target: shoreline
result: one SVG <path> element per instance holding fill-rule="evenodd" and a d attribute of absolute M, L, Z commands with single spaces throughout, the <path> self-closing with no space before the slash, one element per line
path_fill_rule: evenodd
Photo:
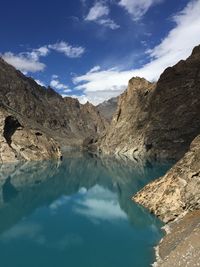
<path fill-rule="evenodd" d="M 152 267 L 167 267 L 190 266 L 194 267 L 199 266 L 200 252 L 200 242 L 198 242 L 200 237 L 200 210 L 189 212 L 183 214 L 174 221 L 168 224 L 163 227 L 166 233 L 159 243 L 155 248 L 155 253 L 156 261 L 152 265 Z"/>

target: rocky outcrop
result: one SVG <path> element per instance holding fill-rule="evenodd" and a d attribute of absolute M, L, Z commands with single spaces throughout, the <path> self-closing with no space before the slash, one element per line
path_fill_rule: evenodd
<path fill-rule="evenodd" d="M 133 200 L 149 209 L 153 213 L 166 223 L 172 221 L 179 216 L 186 212 L 195 210 L 200 209 L 200 135 L 195 138 L 191 145 L 190 149 L 181 160 L 177 162 L 173 168 L 167 172 L 165 176 L 149 184 L 134 196 Z"/>
<path fill-rule="evenodd" d="M 101 139 L 98 146 L 101 151 L 108 154 L 121 154 L 133 159 L 137 160 L 144 157 L 154 159 L 162 158 L 169 159 L 180 159 L 188 149 L 191 142 L 200 132 L 200 115 L 199 117 L 200 106 L 200 45 L 193 50 L 192 55 L 185 61 L 181 61 L 173 67 L 166 69 L 160 78 L 157 84 L 152 84 L 143 79 L 138 78 L 134 78 L 129 81 L 128 89 L 120 96 L 117 111 L 113 118 L 112 122 L 105 135 Z"/>
<path fill-rule="evenodd" d="M 26 161 L 35 160 L 43 160 L 47 159 L 52 158 L 60 159 L 61 153 L 59 146 L 53 139 L 49 137 L 45 134 L 43 132 L 31 129 L 23 125 L 23 120 L 18 120 L 13 114 L 6 111 L 2 108 L 0 108 L 0 163 L 11 162 L 15 162 L 21 160 L 28 160 Z"/>
<path fill-rule="evenodd" d="M 156 215 L 168 225 L 165 228 L 167 233 L 157 248 L 158 259 L 155 265 L 157 267 L 173 267 L 180 266 L 184 267 L 191 266 L 199 266 L 200 262 L 199 261 L 199 243 L 200 233 L 199 229 L 200 223 L 200 135 L 195 138 L 190 147 L 190 150 L 185 154 L 183 158 L 176 163 L 167 173 L 167 174 L 159 179 L 152 182 L 145 187 L 133 197 L 134 201 L 142 205 Z"/>
<path fill-rule="evenodd" d="M 0 102 L 10 110 L 12 110 L 23 117 L 27 124 L 30 122 L 32 128 L 36 127 L 40 127 L 41 130 L 55 139 L 63 146 L 80 146 L 85 138 L 92 135 L 97 135 L 103 132 L 106 126 L 106 122 L 104 118 L 102 118 L 97 109 L 89 103 L 82 105 L 75 99 L 68 97 L 63 98 L 63 97 L 50 88 L 46 88 L 39 85 L 32 79 L 25 76 L 10 65 L 1 59 L 0 60 Z"/>
<path fill-rule="evenodd" d="M 97 108 L 102 116 L 106 118 L 109 122 L 111 121 L 113 116 L 117 109 L 118 97 L 114 97 L 102 103 L 101 102 L 98 106 L 97 104 Z"/>

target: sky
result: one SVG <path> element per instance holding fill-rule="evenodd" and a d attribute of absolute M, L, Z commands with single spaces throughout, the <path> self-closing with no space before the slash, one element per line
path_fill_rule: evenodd
<path fill-rule="evenodd" d="M 180 60 L 185 59 L 190 55 L 194 46 L 200 44 L 200 0 L 55 0 L 48 1 L 44 0 L 17 0 L 2 0 L 1 5 L 0 28 L 0 55 L 6 61 L 40 84 L 46 86 L 50 86 L 63 96 L 70 96 L 78 98 L 81 103 L 90 102 L 95 105 L 120 94 L 126 89 L 129 79 L 135 76 L 143 77 L 151 81 L 157 81 L 160 75 L 167 67 L 172 66 Z"/>

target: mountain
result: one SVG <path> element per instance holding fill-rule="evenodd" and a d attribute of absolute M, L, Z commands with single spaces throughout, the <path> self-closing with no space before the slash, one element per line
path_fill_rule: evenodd
<path fill-rule="evenodd" d="M 146 129 L 152 130 L 152 126 L 158 125 L 162 129 L 161 127 L 169 125 L 167 132 L 160 136 L 160 139 L 165 138 L 166 150 L 163 150 L 164 156 L 174 154 L 174 158 L 178 158 L 184 154 L 174 166 L 162 177 L 154 181 L 147 185 L 133 197 L 134 201 L 142 205 L 156 215 L 168 225 L 165 226 L 166 234 L 156 249 L 157 253 L 157 259 L 155 266 L 161 267 L 178 266 L 197 266 L 199 263 L 200 211 L 200 134 L 199 130 L 200 94 L 200 45 L 193 50 L 192 55 L 185 61 L 181 61 L 173 67 L 166 70 L 161 77 L 156 88 L 160 89 L 160 92 L 153 91 L 151 104 L 157 106 L 151 106 L 153 111 L 149 118 L 155 118 Z M 158 134 L 163 132 L 159 129 L 155 130 L 155 141 L 159 140 Z M 163 102 L 165 91 L 169 91 L 165 102 Z M 161 114 L 164 108 L 166 111 L 165 117 Z"/>
<path fill-rule="evenodd" d="M 99 104 L 98 106 L 97 104 L 97 109 L 99 110 L 100 114 L 110 122 L 111 121 L 113 116 L 117 109 L 118 97 L 113 97 L 115 98 L 112 98 Z"/>
<path fill-rule="evenodd" d="M 191 56 L 186 61 L 182 60 L 174 66 L 167 68 L 161 76 L 157 84 L 152 83 L 140 78 L 132 78 L 129 82 L 128 88 L 119 98 L 117 110 L 113 118 L 110 126 L 103 137 L 99 141 L 98 146 L 100 151 L 109 154 L 116 154 L 128 157 L 137 160 L 145 158 L 156 159 L 180 159 L 189 148 L 191 142 L 200 132 L 200 118 L 199 114 L 200 110 L 200 46 L 197 46 L 193 51 Z"/>
<path fill-rule="evenodd" d="M 20 124 L 27 129 L 35 129 L 52 138 L 62 146 L 81 146 L 85 138 L 89 136 L 95 136 L 101 133 L 105 130 L 107 123 L 105 119 L 101 116 L 99 112 L 92 104 L 88 103 L 82 105 L 75 99 L 68 97 L 63 98 L 51 88 L 46 88 L 39 85 L 32 79 L 25 76 L 10 65 L 6 63 L 3 59 L 0 59 L 0 101 L 2 112 L 7 112 L 12 115 L 13 113 L 16 120 L 20 120 Z M 3 140 L 3 127 L 1 137 Z M 4 123 L 2 121 L 2 128 Z"/>

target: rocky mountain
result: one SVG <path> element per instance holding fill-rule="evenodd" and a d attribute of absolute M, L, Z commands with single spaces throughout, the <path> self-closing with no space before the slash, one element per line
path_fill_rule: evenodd
<path fill-rule="evenodd" d="M 3 59 L 0 59 L 0 101 L 2 112 L 7 112 L 11 115 L 15 115 L 15 120 L 19 120 L 21 125 L 27 129 L 30 129 L 38 131 L 54 139 L 62 146 L 78 146 L 82 145 L 84 139 L 91 135 L 95 136 L 103 132 L 107 124 L 106 120 L 100 115 L 98 110 L 93 105 L 89 103 L 82 105 L 75 99 L 68 97 L 63 98 L 52 89 L 43 87 L 39 85 L 32 79 L 25 76 L 10 65 L 6 63 Z M 1 125 L 2 133 L 1 137 L 5 142 L 5 138 L 3 135 L 3 127 L 6 117 L 3 115 Z M 37 135 L 40 140 L 42 135 Z M 11 145 L 15 145 L 13 141 Z"/>
<path fill-rule="evenodd" d="M 97 104 L 97 109 L 99 110 L 100 114 L 110 122 L 111 121 L 113 116 L 117 109 L 118 97 L 113 97 L 115 98 L 112 98 L 99 104 L 98 106 Z"/>
<path fill-rule="evenodd" d="M 200 45 L 193 50 L 191 57 L 184 61 L 182 60 L 174 66 L 166 69 L 156 84 L 152 84 L 144 79 L 138 78 L 134 78 L 129 81 L 128 89 L 119 97 L 117 112 L 116 112 L 111 124 L 106 133 L 101 139 L 98 144 L 99 150 L 105 153 L 123 155 L 132 159 L 138 159 L 147 157 L 153 159 L 161 158 L 170 159 L 180 159 L 189 148 L 191 142 L 200 132 L 200 118 L 199 114 L 200 110 Z"/>
<path fill-rule="evenodd" d="M 146 129 L 148 138 L 154 126 L 158 125 L 161 129 L 158 128 L 158 133 L 162 133 L 162 127 L 169 125 L 168 131 L 159 138 L 165 137 L 166 150 L 164 151 L 164 155 L 171 156 L 174 152 L 174 158 L 179 158 L 183 154 L 182 158 L 162 177 L 152 182 L 146 186 L 133 197 L 133 200 L 142 205 L 156 215 L 168 225 L 165 226 L 166 234 L 156 249 L 157 255 L 157 260 L 154 266 L 160 267 L 195 266 L 199 266 L 200 248 L 199 240 L 200 234 L 200 150 L 199 120 L 198 115 L 200 111 L 200 45 L 193 50 L 192 55 L 185 61 L 181 61 L 173 67 L 166 70 L 161 77 L 152 94 L 155 100 L 150 98 L 149 103 L 155 106 L 151 106 L 153 111 L 149 118 L 153 119 Z M 165 102 L 161 101 L 164 99 L 162 94 L 165 90 L 170 92 Z M 156 92 L 157 88 L 163 89 L 162 93 L 160 92 L 159 97 L 156 102 L 157 93 Z M 155 130 L 155 141 L 160 141 Z M 161 115 L 164 108 L 168 113 Z M 160 111 L 158 111 L 159 103 L 160 104 Z M 171 141 L 171 150 L 169 146 Z M 161 152 L 163 148 L 161 145 Z M 157 109 L 155 108 L 157 103 Z"/>

